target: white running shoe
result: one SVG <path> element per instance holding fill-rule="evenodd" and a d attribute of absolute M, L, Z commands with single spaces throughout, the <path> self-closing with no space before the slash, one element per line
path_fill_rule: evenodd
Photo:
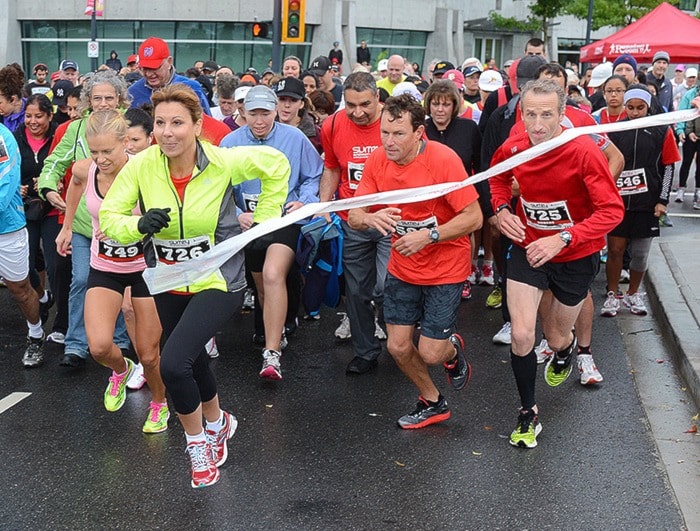
<path fill-rule="evenodd" d="M 601 316 L 610 317 L 615 317 L 620 309 L 620 302 L 616 295 L 613 291 L 609 291 L 600 313 Z"/>
<path fill-rule="evenodd" d="M 625 294 L 623 300 L 623 304 L 630 309 L 631 313 L 642 316 L 647 314 L 647 309 L 643 297 L 643 293 L 638 292 L 631 295 L 628 293 Z"/>
<path fill-rule="evenodd" d="M 219 357 L 219 352 L 216 343 L 215 337 L 213 337 L 206 343 L 205 348 L 208 356 L 213 359 Z"/>
<path fill-rule="evenodd" d="M 683 203 L 684 201 L 685 188 L 678 188 L 677 192 L 676 193 L 675 202 L 678 203 Z"/>
<path fill-rule="evenodd" d="M 630 275 L 628 270 L 624 269 L 622 269 L 620 275 L 619 283 L 629 283 L 630 279 Z"/>
<path fill-rule="evenodd" d="M 65 336 L 64 334 L 60 332 L 54 331 L 47 336 L 46 341 L 50 343 L 61 344 L 61 345 L 65 344 Z"/>
<path fill-rule="evenodd" d="M 543 338 L 539 344 L 539 345 L 534 348 L 537 359 L 537 364 L 542 364 L 546 362 L 553 356 L 554 352 L 549 348 L 548 341 Z"/>
<path fill-rule="evenodd" d="M 286 334 L 283 330 L 280 343 L 280 352 L 287 348 L 288 344 L 288 340 L 286 336 Z"/>
<path fill-rule="evenodd" d="M 142 388 L 146 383 L 146 379 L 144 373 L 143 367 L 141 363 L 138 363 L 134 365 L 130 378 L 127 381 L 126 385 L 128 389 L 134 390 L 138 390 Z"/>
<path fill-rule="evenodd" d="M 247 288 L 244 293 L 244 296 L 242 306 L 242 311 L 250 311 L 254 310 L 255 303 L 254 298 L 254 293 L 252 288 Z"/>
<path fill-rule="evenodd" d="M 387 339 L 387 335 L 386 334 L 380 325 L 377 318 L 375 316 L 375 334 L 374 332 L 375 337 L 381 341 Z"/>
<path fill-rule="evenodd" d="M 263 363 L 262 368 L 259 374 L 261 377 L 270 380 L 282 380 L 280 357 L 281 359 L 281 353 L 270 349 L 264 349 L 262 354 L 263 358 Z"/>
<path fill-rule="evenodd" d="M 694 193 L 693 199 L 693 203 L 692 208 L 696 210 L 700 210 L 700 190 L 696 190 Z"/>
<path fill-rule="evenodd" d="M 494 344 L 499 344 L 510 345 L 512 341 L 511 334 L 511 322 L 506 322 L 498 332 L 494 335 L 492 340 Z"/>
<path fill-rule="evenodd" d="M 337 328 L 334 333 L 335 337 L 342 340 L 346 340 L 351 338 L 351 328 L 349 318 L 346 313 L 342 312 L 337 313 L 342 316 L 340 325 Z"/>
<path fill-rule="evenodd" d="M 599 383 L 603 381 L 603 378 L 597 368 L 592 355 L 588 354 L 578 354 L 577 359 L 577 365 L 580 375 L 580 381 L 581 385 L 590 385 Z"/>

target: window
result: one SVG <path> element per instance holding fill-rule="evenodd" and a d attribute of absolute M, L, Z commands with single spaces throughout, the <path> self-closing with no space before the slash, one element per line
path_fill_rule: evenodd
<path fill-rule="evenodd" d="M 500 66 L 502 63 L 502 57 L 503 43 L 502 39 L 499 39 L 488 37 L 482 38 L 475 38 L 474 55 L 476 57 L 483 62 L 490 58 L 495 58 L 496 64 Z"/>
<path fill-rule="evenodd" d="M 408 59 L 411 63 L 415 62 L 422 66 L 425 56 L 425 50 L 428 32 L 417 31 L 363 28 L 357 28 L 356 38 L 358 45 L 364 39 L 367 43 L 367 47 L 371 50 L 372 66 L 375 70 L 379 60 L 387 58 L 391 55 L 398 54 Z M 353 50 L 349 55 L 351 63 L 355 63 L 355 51 Z"/>
<path fill-rule="evenodd" d="M 696 9 L 696 0 L 680 0 L 679 4 L 678 6 L 681 10 L 694 12 Z"/>

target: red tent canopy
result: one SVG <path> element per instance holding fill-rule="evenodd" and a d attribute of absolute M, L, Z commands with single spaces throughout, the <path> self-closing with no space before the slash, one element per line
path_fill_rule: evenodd
<path fill-rule="evenodd" d="M 695 18 L 664 2 L 652 11 L 623 29 L 608 37 L 580 48 L 580 61 L 586 63 L 597 63 L 606 59 L 610 61 L 625 53 L 629 53 L 639 62 L 651 62 L 655 53 L 662 50 L 668 52 L 672 63 L 698 63 L 700 59 L 700 20 Z"/>

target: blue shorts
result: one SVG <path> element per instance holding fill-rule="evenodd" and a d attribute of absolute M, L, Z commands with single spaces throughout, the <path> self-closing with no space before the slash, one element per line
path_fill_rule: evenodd
<path fill-rule="evenodd" d="M 383 310 L 386 323 L 396 325 L 414 326 L 416 323 L 420 323 L 422 335 L 432 339 L 447 339 L 456 329 L 456 317 L 461 298 L 462 283 L 435 285 L 418 285 L 407 283 L 388 273 L 385 285 Z"/>

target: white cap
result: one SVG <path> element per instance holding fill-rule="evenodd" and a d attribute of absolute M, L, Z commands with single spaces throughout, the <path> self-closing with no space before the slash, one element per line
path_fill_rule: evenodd
<path fill-rule="evenodd" d="M 692 67 L 688 68 L 687 68 L 685 72 L 685 78 L 693 77 L 697 77 L 698 73 L 698 71 L 696 68 Z"/>
<path fill-rule="evenodd" d="M 398 96 L 404 94 L 409 94 L 415 98 L 418 102 L 422 102 L 422 96 L 419 91 L 415 84 L 411 82 L 401 82 L 395 86 L 392 93 L 392 96 Z"/>
<path fill-rule="evenodd" d="M 247 94 L 253 87 L 251 86 L 240 86 L 235 90 L 234 95 L 234 100 L 237 101 L 244 100 Z"/>
<path fill-rule="evenodd" d="M 378 71 L 384 71 L 388 70 L 388 59 L 382 59 L 384 60 L 380 60 L 378 64 Z"/>
<path fill-rule="evenodd" d="M 612 63 L 607 62 L 598 65 L 593 69 L 590 80 L 588 84 L 589 87 L 594 88 L 600 87 L 612 74 L 613 69 L 612 67 Z"/>
<path fill-rule="evenodd" d="M 479 80 L 479 89 L 485 92 L 492 92 L 497 90 L 502 87 L 504 83 L 503 78 L 500 73 L 496 70 L 486 70 L 480 75 Z"/>
<path fill-rule="evenodd" d="M 470 57 L 466 59 L 465 59 L 462 64 L 461 69 L 463 71 L 469 66 L 476 66 L 478 67 L 480 71 L 484 71 L 484 69 L 483 65 L 479 59 L 475 57 Z"/>

